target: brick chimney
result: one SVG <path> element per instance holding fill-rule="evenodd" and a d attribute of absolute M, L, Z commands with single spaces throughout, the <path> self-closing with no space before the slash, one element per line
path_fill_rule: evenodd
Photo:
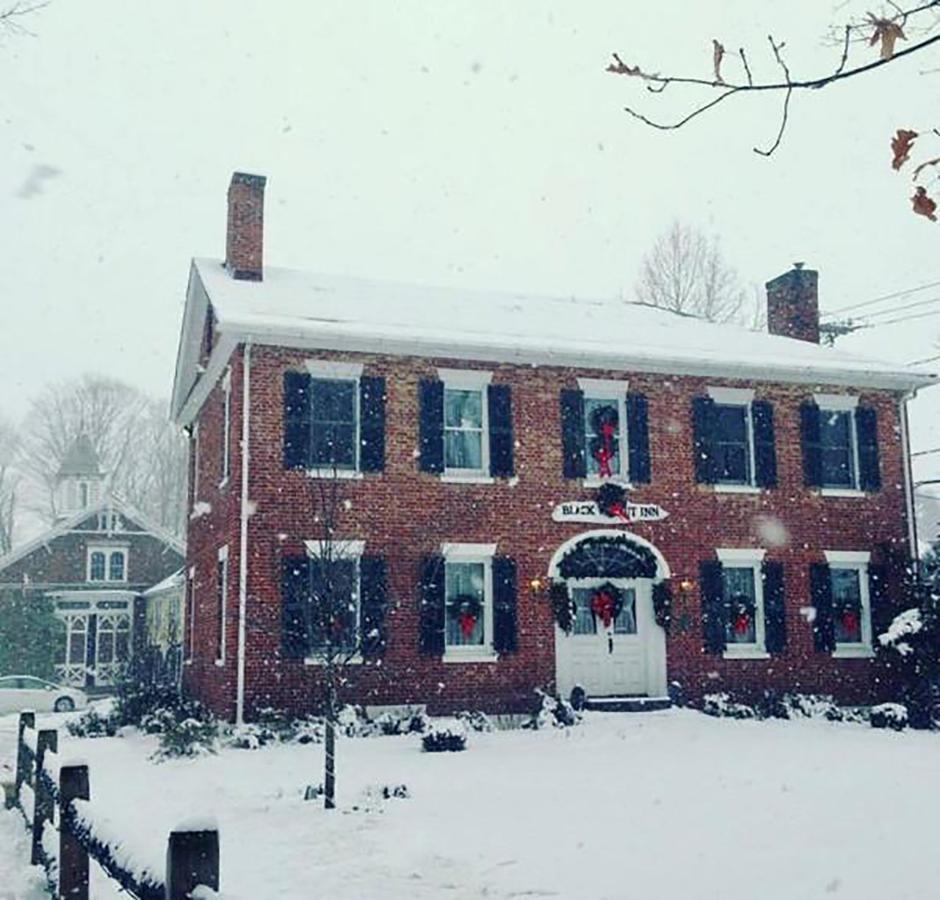
<path fill-rule="evenodd" d="M 796 262 L 791 270 L 766 283 L 768 333 L 819 344 L 818 271 L 803 269 L 804 263 Z"/>
<path fill-rule="evenodd" d="M 235 279 L 261 281 L 263 277 L 263 206 L 266 177 L 234 171 L 228 191 L 228 211 L 226 245 L 226 266 Z"/>

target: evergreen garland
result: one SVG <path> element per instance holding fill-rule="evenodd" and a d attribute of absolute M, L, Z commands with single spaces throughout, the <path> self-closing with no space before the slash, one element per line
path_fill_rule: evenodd
<path fill-rule="evenodd" d="M 576 607 L 570 595 L 565 582 L 556 580 L 551 583 L 549 590 L 549 594 L 554 621 L 566 634 L 570 634 L 573 628 L 576 614 Z"/>
<path fill-rule="evenodd" d="M 653 585 L 652 594 L 655 621 L 668 634 L 670 630 L 672 615 L 672 592 L 670 583 L 664 580 Z"/>

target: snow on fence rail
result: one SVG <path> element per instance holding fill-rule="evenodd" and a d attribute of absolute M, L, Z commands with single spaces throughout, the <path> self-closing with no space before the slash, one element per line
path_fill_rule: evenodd
<path fill-rule="evenodd" d="M 51 894 L 73 900 L 89 900 L 89 858 L 95 859 L 106 874 L 131 896 L 143 900 L 184 900 L 199 888 L 219 889 L 219 844 L 217 827 L 213 823 L 202 821 L 181 824 L 169 834 L 165 878 L 139 864 L 125 848 L 119 830 L 105 819 L 96 816 L 91 803 L 88 766 L 79 762 L 62 763 L 58 758 L 58 733 L 55 729 L 36 730 L 35 713 L 26 711 L 20 714 L 14 799 L 32 833 L 31 863 L 44 866 Z"/>

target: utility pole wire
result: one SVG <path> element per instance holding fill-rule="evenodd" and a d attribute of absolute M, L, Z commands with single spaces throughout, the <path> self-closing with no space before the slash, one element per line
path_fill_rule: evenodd
<path fill-rule="evenodd" d="M 874 298 L 863 302 L 851 304 L 822 314 L 822 318 L 830 318 L 845 312 L 874 305 L 888 299 L 891 299 L 920 291 L 932 287 L 940 286 L 940 281 L 939 281 L 919 285 L 912 288 L 901 290 Z"/>

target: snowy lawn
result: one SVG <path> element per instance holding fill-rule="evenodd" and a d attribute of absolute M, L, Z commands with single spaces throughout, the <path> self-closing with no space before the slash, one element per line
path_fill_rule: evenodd
<path fill-rule="evenodd" d="M 147 759 L 156 742 L 144 736 L 91 740 L 62 737 L 62 750 L 90 760 L 93 807 L 128 835 L 130 849 L 143 862 L 162 872 L 166 835 L 175 822 L 194 815 L 215 815 L 220 823 L 222 893 L 225 898 L 429 898 L 433 897 L 698 898 L 934 898 L 940 895 L 940 873 L 936 862 L 937 798 L 940 794 L 940 734 L 878 732 L 865 726 L 818 721 L 762 722 L 716 720 L 688 710 L 659 713 L 589 715 L 582 726 L 564 731 L 473 733 L 465 753 L 422 754 L 418 736 L 344 739 L 338 745 L 340 810 L 328 813 L 302 798 L 305 785 L 321 781 L 322 746 L 285 745 L 253 751 L 227 749 L 215 757 L 155 764 Z M 410 798 L 382 800 L 374 786 L 407 784 Z M 8 719 L 0 719 L 0 758 L 10 752 Z"/>

